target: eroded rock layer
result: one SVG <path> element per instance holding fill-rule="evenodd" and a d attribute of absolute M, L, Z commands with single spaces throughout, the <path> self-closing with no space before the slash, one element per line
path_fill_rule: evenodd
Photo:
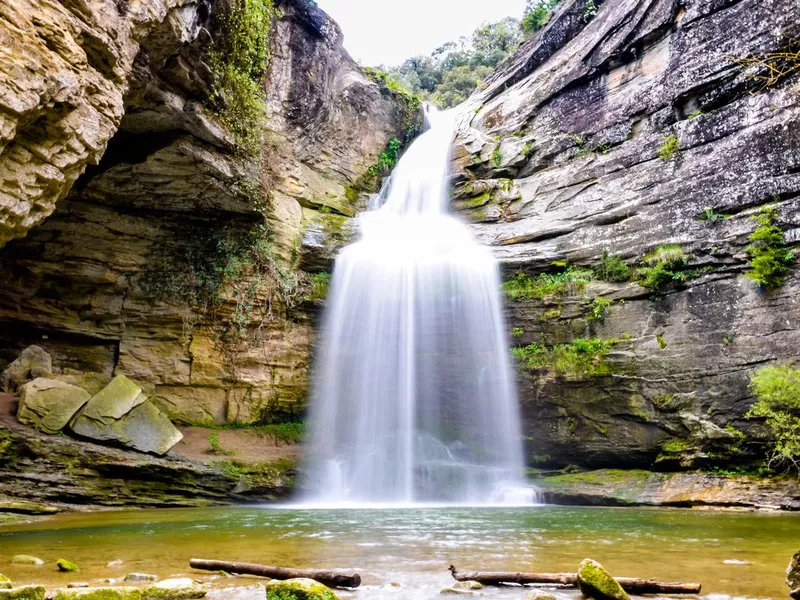
<path fill-rule="evenodd" d="M 687 259 L 685 279 L 652 290 L 633 282 L 569 285 L 558 293 L 533 294 L 510 302 L 508 318 L 516 346 L 529 348 L 529 360 L 520 360 L 519 375 L 529 459 L 533 464 L 687 467 L 762 459 L 759 424 L 744 417 L 753 401 L 748 388 L 749 376 L 762 365 L 800 360 L 800 278 L 795 267 L 780 288 L 762 289 L 741 275 L 748 270 L 747 238 L 758 225 L 749 217 L 772 205 L 790 247 L 800 242 L 800 87 L 797 76 L 769 77 L 769 66 L 800 39 L 796 0 L 609 0 L 602 2 L 575 0 L 563 3 L 547 27 L 526 42 L 467 103 L 457 137 L 455 208 L 473 223 L 478 237 L 494 247 L 508 277 L 520 269 L 530 274 L 601 266 L 604 250 L 635 266 L 660 245 L 678 245 Z M 566 355 L 579 339 L 606 341 L 606 350 L 581 354 L 587 364 L 553 365 L 534 352 Z"/>

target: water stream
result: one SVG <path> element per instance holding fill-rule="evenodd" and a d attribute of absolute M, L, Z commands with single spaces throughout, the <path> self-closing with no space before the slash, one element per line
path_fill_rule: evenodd
<path fill-rule="evenodd" d="M 454 127 L 451 114 L 427 110 L 428 128 L 400 159 L 375 208 L 358 216 L 360 238 L 337 256 L 328 302 L 310 412 L 311 450 L 306 487 L 314 490 L 308 500 L 322 505 L 437 502 L 479 504 L 531 502 L 531 491 L 522 485 L 523 463 L 517 401 L 508 359 L 506 332 L 501 310 L 499 271 L 490 251 L 476 242 L 466 224 L 448 214 L 450 150 Z"/>

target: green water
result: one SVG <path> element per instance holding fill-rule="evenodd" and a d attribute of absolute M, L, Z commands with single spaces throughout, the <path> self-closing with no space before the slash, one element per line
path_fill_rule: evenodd
<path fill-rule="evenodd" d="M 20 583 L 42 582 L 53 588 L 74 580 L 96 582 L 130 572 L 142 572 L 160 575 L 204 575 L 187 567 L 190 557 L 211 558 L 301 567 L 335 567 L 359 570 L 366 585 L 352 594 L 352 598 L 434 598 L 452 581 L 446 570 L 450 563 L 464 570 L 574 571 L 582 558 L 595 557 L 616 575 L 703 582 L 703 594 L 761 598 L 787 598 L 783 572 L 792 554 L 800 549 L 800 515 L 739 513 L 679 510 L 542 507 L 500 509 L 480 508 L 447 508 L 312 510 L 249 507 L 80 514 L 67 514 L 30 524 L 0 526 L 0 571 Z M 216 580 L 213 596 L 246 600 L 264 597 L 255 587 L 236 593 L 219 589 L 232 580 Z M 12 554 L 34 554 L 49 562 L 44 568 L 9 565 Z M 59 574 L 53 565 L 60 556 L 79 563 L 83 571 L 76 574 Z M 522 599 L 525 593 L 519 588 L 483 591 L 484 598 Z M 108 569 L 107 562 L 120 559 L 125 566 Z M 254 585 L 254 579 L 242 578 L 233 582 Z M 724 561 L 744 561 L 748 564 L 728 564 Z"/>

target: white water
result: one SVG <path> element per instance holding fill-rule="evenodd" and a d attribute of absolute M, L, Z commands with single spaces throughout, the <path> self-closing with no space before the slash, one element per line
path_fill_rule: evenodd
<path fill-rule="evenodd" d="M 523 462 L 517 401 L 509 362 L 497 264 L 488 250 L 476 242 L 466 225 L 448 214 L 450 150 L 454 126 L 449 113 L 427 112 L 429 129 L 414 142 L 398 163 L 376 206 L 359 216 L 360 239 L 343 250 L 336 260 L 323 329 L 310 414 L 311 451 L 306 486 L 313 491 L 308 502 L 324 505 L 355 504 L 466 503 L 470 504 L 519 503 L 532 501 L 532 491 L 523 486 Z"/>

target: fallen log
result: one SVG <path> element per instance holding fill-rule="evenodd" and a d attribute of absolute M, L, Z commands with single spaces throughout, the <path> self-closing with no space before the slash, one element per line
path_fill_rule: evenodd
<path fill-rule="evenodd" d="M 535 573 L 513 572 L 458 572 L 452 564 L 449 569 L 456 580 L 461 581 L 476 581 L 486 585 L 499 585 L 511 583 L 524 585 L 531 584 L 548 584 L 573 587 L 578 587 L 578 578 L 576 573 Z M 622 577 L 615 577 L 617 581 L 625 591 L 637 594 L 699 594 L 701 590 L 701 583 L 686 583 L 660 582 L 653 579 L 646 579 Z"/>
<path fill-rule="evenodd" d="M 192 558 L 189 565 L 194 569 L 213 571 L 223 571 L 234 574 L 252 575 L 281 580 L 300 578 L 312 579 L 329 587 L 340 588 L 355 588 L 360 586 L 362 577 L 357 573 L 344 573 L 333 571 L 306 569 L 295 569 L 248 563 L 200 559 Z"/>

